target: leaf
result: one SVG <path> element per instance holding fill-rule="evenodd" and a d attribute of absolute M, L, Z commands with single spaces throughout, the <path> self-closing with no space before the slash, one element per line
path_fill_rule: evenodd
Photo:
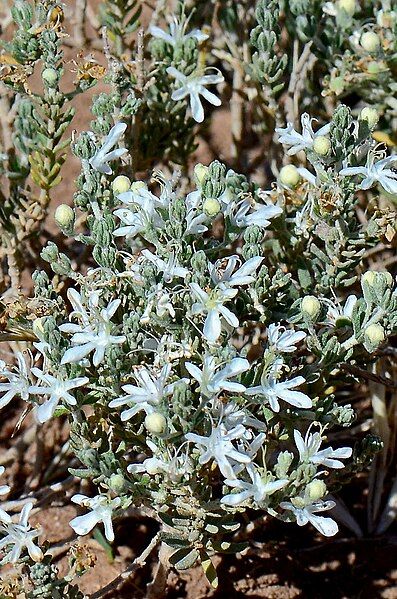
<path fill-rule="evenodd" d="M 200 555 L 198 551 L 194 548 L 189 547 L 185 548 L 182 548 L 173 553 L 169 559 L 170 563 L 175 566 L 179 570 L 183 570 L 191 568 L 195 564 L 198 559 Z"/>
<path fill-rule="evenodd" d="M 208 555 L 205 551 L 201 551 L 200 558 L 201 556 L 201 565 L 203 569 L 205 576 L 211 585 L 215 590 L 218 586 L 218 577 L 214 566 L 211 560 Z"/>

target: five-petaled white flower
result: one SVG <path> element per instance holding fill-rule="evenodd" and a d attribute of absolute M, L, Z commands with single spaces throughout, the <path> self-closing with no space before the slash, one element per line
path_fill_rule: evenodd
<path fill-rule="evenodd" d="M 112 170 L 108 163 L 111 161 L 117 159 L 129 151 L 125 148 L 121 148 L 113 149 L 116 145 L 128 126 L 124 123 L 119 122 L 113 127 L 111 129 L 109 133 L 106 137 L 101 148 L 98 149 L 93 157 L 89 161 L 91 165 L 95 170 L 108 175 L 112 174 Z"/>
<path fill-rule="evenodd" d="M 320 136 L 324 136 L 328 134 L 330 130 L 330 124 L 326 124 L 315 132 L 313 131 L 312 122 L 316 120 L 312 118 L 305 112 L 301 117 L 302 130 L 301 134 L 296 131 L 292 123 L 288 122 L 286 128 L 276 128 L 276 132 L 279 136 L 279 142 L 290 147 L 286 154 L 293 155 L 302 150 L 312 149 L 313 143 L 316 137 Z"/>
<path fill-rule="evenodd" d="M 209 36 L 203 33 L 198 29 L 194 29 L 187 33 L 186 32 L 186 28 L 189 20 L 184 19 L 179 20 L 175 17 L 169 22 L 169 33 L 156 26 L 150 26 L 149 31 L 151 35 L 166 42 L 174 47 L 175 47 L 179 44 L 183 44 L 186 40 L 192 38 L 196 39 L 199 43 L 208 39 Z"/>
<path fill-rule="evenodd" d="M 132 204 L 131 207 L 117 209 L 113 213 L 121 220 L 122 226 L 113 231 L 113 236 L 118 237 L 123 236 L 132 238 L 139 234 L 144 232 L 152 227 L 156 229 L 162 229 L 164 226 L 164 222 L 161 216 L 156 210 L 155 205 L 150 197 L 145 196 L 138 202 Z"/>
<path fill-rule="evenodd" d="M 366 190 L 378 183 L 382 186 L 385 191 L 391 194 L 397 194 L 397 172 L 389 168 L 390 165 L 397 161 L 397 155 L 392 155 L 375 162 L 375 155 L 373 152 L 369 152 L 367 158 L 366 166 L 348 167 L 344 168 L 338 173 L 343 176 L 352 176 L 358 174 L 365 177 L 359 186 L 358 189 Z"/>
<path fill-rule="evenodd" d="M 310 522 L 320 533 L 327 537 L 334 536 L 338 531 L 338 525 L 332 518 L 320 516 L 317 516 L 316 513 L 331 509 L 335 506 L 335 502 L 331 501 L 321 501 L 309 502 L 301 497 L 296 497 L 287 502 L 281 502 L 279 507 L 292 512 L 295 516 L 298 526 L 303 526 Z"/>
<path fill-rule="evenodd" d="M 30 393 L 34 395 L 48 395 L 49 399 L 36 408 L 36 416 L 39 422 L 43 423 L 49 420 L 53 415 L 60 401 L 64 401 L 71 406 L 75 406 L 77 402 L 75 398 L 69 391 L 84 385 L 90 381 L 87 377 L 79 377 L 65 380 L 44 372 L 37 368 L 32 368 L 32 372 L 37 378 L 43 382 L 47 386 L 31 386 Z"/>
<path fill-rule="evenodd" d="M 16 355 L 18 364 L 10 370 L 6 367 L 4 361 L 0 360 L 0 377 L 8 378 L 8 382 L 0 382 L 0 392 L 5 391 L 4 395 L 0 396 L 0 408 L 4 407 L 16 396 L 20 396 L 25 401 L 27 401 L 29 397 L 29 390 L 32 383 L 29 370 L 24 356 L 20 351 Z"/>
<path fill-rule="evenodd" d="M 188 77 L 174 67 L 167 67 L 167 73 L 176 79 L 181 85 L 178 89 L 173 92 L 171 97 L 175 101 L 179 101 L 188 96 L 190 97 L 190 106 L 193 119 L 197 122 L 201 123 L 204 119 L 204 110 L 200 99 L 200 95 L 204 97 L 208 102 L 215 106 L 221 106 L 221 100 L 213 93 L 206 89 L 206 85 L 222 83 L 225 79 L 216 68 L 217 73 L 208 75 L 198 76 L 193 74 Z"/>
<path fill-rule="evenodd" d="M 268 343 L 277 351 L 281 353 L 290 353 L 296 351 L 296 344 L 305 339 L 306 333 L 302 331 L 287 330 L 287 329 L 279 324 L 270 324 L 267 330 L 268 338 Z"/>
<path fill-rule="evenodd" d="M 274 373 L 267 374 L 263 373 L 260 385 L 246 389 L 245 394 L 252 396 L 254 395 L 263 396 L 269 401 L 271 409 L 275 412 L 280 412 L 280 407 L 279 400 L 282 400 L 290 404 L 299 408 L 308 408 L 312 407 L 312 400 L 305 394 L 294 389 L 306 382 L 303 376 L 297 376 L 287 381 L 280 382 L 275 378 Z"/>
<path fill-rule="evenodd" d="M 155 265 L 157 271 L 163 273 L 163 278 L 165 283 L 169 283 L 176 277 L 185 278 L 189 273 L 188 269 L 179 265 L 176 255 L 172 251 L 167 260 L 165 260 L 154 254 L 150 250 L 144 249 L 141 253 L 145 258 Z"/>
<path fill-rule="evenodd" d="M 344 467 L 344 463 L 339 460 L 349 458 L 352 454 L 352 448 L 348 447 L 344 447 L 336 449 L 335 450 L 331 447 L 320 450 L 322 439 L 320 432 L 310 433 L 310 426 L 304 438 L 299 430 L 294 430 L 294 438 L 299 454 L 300 462 L 309 462 L 318 465 L 323 465 L 329 468 L 340 469 Z"/>
<path fill-rule="evenodd" d="M 252 498 L 253 502 L 260 508 L 266 500 L 271 494 L 284 487 L 289 483 L 289 479 L 271 480 L 259 472 L 259 470 L 252 464 L 247 464 L 246 469 L 252 482 L 250 482 L 234 478 L 225 480 L 225 484 L 240 491 L 236 493 L 231 493 L 225 496 L 221 499 L 221 503 L 232 506 L 237 506 Z"/>
<path fill-rule="evenodd" d="M 0 505 L 0 522 L 2 522 L 7 523 L 12 521 L 11 518 L 4 509 L 3 510 Z M 8 493 L 10 491 L 10 487 L 7 485 L 0 485 L 0 495 L 4 495 Z M 5 471 L 5 470 L 4 466 L 0 466 L 0 476 L 2 476 Z"/>
<path fill-rule="evenodd" d="M 159 375 L 153 373 L 145 367 L 138 369 L 134 374 L 136 380 L 139 385 L 124 385 L 121 389 L 128 394 L 112 400 L 109 404 L 110 408 L 133 404 L 132 407 L 121 412 L 121 420 L 124 421 L 131 419 L 137 412 L 144 410 L 147 415 L 153 413 L 162 400 L 172 394 L 176 384 L 181 381 L 185 381 L 185 379 L 168 384 L 166 384 L 171 372 L 171 368 L 170 364 L 166 364 L 162 369 Z"/>
<path fill-rule="evenodd" d="M 249 199 L 244 199 L 236 204 L 232 201 L 225 213 L 228 215 L 233 226 L 240 228 L 245 228 L 252 225 L 255 225 L 262 228 L 266 228 L 271 224 L 269 219 L 276 217 L 282 214 L 282 209 L 278 206 L 271 204 L 261 204 Z"/>
<path fill-rule="evenodd" d="M 248 260 L 235 271 L 235 267 L 241 264 L 240 258 L 237 255 L 233 255 L 227 258 L 217 260 L 215 264 L 209 263 L 208 268 L 211 278 L 215 285 L 230 287 L 245 285 L 249 284 L 255 281 L 255 276 L 253 276 L 263 260 L 263 257 L 254 257 Z"/>
<path fill-rule="evenodd" d="M 215 343 L 221 335 L 222 327 L 221 315 L 229 325 L 235 328 L 239 326 L 239 322 L 237 318 L 229 309 L 224 306 L 225 303 L 236 296 L 238 292 L 238 289 L 222 288 L 217 288 L 213 289 L 208 293 L 200 288 L 197 283 L 191 283 L 190 288 L 193 294 L 198 301 L 193 304 L 191 310 L 193 315 L 202 313 L 207 314 L 204 325 L 203 334 L 204 338 L 211 343 Z"/>
<path fill-rule="evenodd" d="M 66 364 L 80 361 L 94 350 L 93 363 L 96 367 L 103 361 L 106 349 L 114 344 L 121 344 L 125 342 L 126 337 L 112 335 L 112 330 L 114 326 L 111 320 L 121 302 L 121 299 L 112 300 L 107 307 L 101 309 L 95 306 L 90 305 L 91 311 L 89 314 L 85 311 L 81 312 L 81 296 L 75 291 L 68 289 L 68 297 L 73 306 L 75 311 L 71 313 L 70 318 L 75 314 L 82 320 L 82 324 L 67 323 L 60 326 L 60 330 L 67 333 L 72 333 L 71 341 L 73 346 L 65 352 L 61 360 L 61 364 Z M 76 301 L 78 295 L 79 301 Z"/>
<path fill-rule="evenodd" d="M 241 438 L 245 432 L 245 426 L 239 425 L 232 429 L 228 430 L 221 424 L 213 428 L 209 437 L 203 436 L 193 433 L 186 434 L 185 438 L 199 446 L 201 454 L 199 460 L 199 464 L 206 464 L 211 460 L 215 460 L 223 476 L 228 479 L 236 478 L 232 467 L 234 463 L 238 463 L 247 464 L 251 462 L 250 456 L 245 453 L 239 451 L 233 446 L 232 441 Z"/>
<path fill-rule="evenodd" d="M 0 540 L 0 550 L 13 546 L 6 553 L 0 564 L 12 563 L 16 563 L 19 559 L 23 550 L 27 549 L 29 555 L 32 560 L 38 562 L 43 558 L 43 554 L 40 548 L 33 541 L 41 535 L 41 529 L 31 528 L 28 522 L 29 514 L 33 507 L 33 503 L 29 502 L 23 507 L 19 517 L 19 521 L 15 523 L 11 521 L 0 523 L 0 534 L 5 535 Z"/>
<path fill-rule="evenodd" d="M 109 499 L 106 495 L 98 495 L 92 498 L 86 496 L 81 494 L 76 494 L 70 499 L 75 503 L 92 510 L 86 514 L 76 517 L 68 523 L 78 535 L 85 535 L 93 529 L 98 523 L 103 522 L 106 539 L 110 542 L 114 541 L 114 534 L 112 522 L 112 517 L 113 511 L 119 507 L 121 502 L 120 498 Z"/>
<path fill-rule="evenodd" d="M 234 358 L 223 368 L 217 372 L 220 366 L 216 364 L 214 356 L 207 355 L 204 359 L 203 364 L 203 368 L 201 371 L 197 366 L 190 362 L 185 363 L 186 368 L 193 378 L 199 382 L 200 387 L 200 391 L 203 397 L 207 398 L 211 398 L 217 395 L 223 390 L 239 393 L 245 390 L 245 386 L 239 383 L 228 380 L 248 370 L 250 367 L 248 360 L 241 358 Z"/>

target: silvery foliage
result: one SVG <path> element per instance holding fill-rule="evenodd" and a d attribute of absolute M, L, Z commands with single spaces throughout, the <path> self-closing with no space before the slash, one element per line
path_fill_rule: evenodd
<path fill-rule="evenodd" d="M 151 506 L 157 518 L 168 526 L 163 540 L 176 550 L 170 561 L 183 568 L 226 547 L 219 539 L 239 528 L 239 514 L 250 508 L 301 526 L 310 523 L 327 537 L 339 530 L 334 518 L 318 514 L 335 506 L 326 496 L 338 483 L 338 470 L 355 470 L 366 459 L 361 448 L 331 447 L 325 438 L 331 426 L 349 426 L 354 416 L 350 407 L 338 405 L 328 388 L 336 383 L 340 367 L 353 361 L 366 364 L 397 328 L 397 297 L 395 285 L 389 273 L 367 272 L 361 278 L 361 296 L 344 292 L 355 280 L 361 257 L 338 269 L 336 240 L 325 238 L 330 188 L 341 217 L 354 203 L 354 193 L 359 187 L 357 164 L 380 152 L 369 139 L 369 130 L 351 119 L 349 111 L 342 106 L 327 127 L 332 148 L 328 156 L 316 156 L 312 144 L 297 138 L 311 165 L 293 188 L 281 180 L 267 193 L 215 160 L 210 166 L 196 165 L 193 191 L 184 194 L 177 178 L 156 177 L 156 185 L 137 181 L 120 194 L 115 176 L 123 150 L 113 153 L 117 135 L 125 129 L 117 125 L 102 139 L 87 147 L 85 135 L 75 142 L 75 151 L 82 159 L 84 176 L 78 183 L 89 199 L 86 208 L 88 233 L 69 232 L 92 249 L 94 264 L 81 273 L 52 244 L 43 251 L 43 258 L 51 262 L 53 269 L 74 282 L 62 300 L 44 273 L 36 273 L 36 297 L 44 313 L 32 325 L 37 339 L 28 355 L 19 354 L 16 366 L 1 364 L 3 405 L 18 396 L 32 406 L 39 423 L 65 413 L 70 418 L 72 447 L 83 467 L 71 471 L 79 478 L 92 480 L 98 490 L 94 498 L 79 494 L 71 497 L 84 511 L 69 523 L 82 536 L 102 522 L 108 542 L 115 540 L 112 522 L 130 506 Z M 39 534 L 28 527 L 25 507 L 19 524 L 12 524 L 4 509 L 0 514 L 6 560 L 15 561 L 25 547 L 33 560 L 41 557 L 33 541 Z M 328 242 L 333 244 L 333 269 L 316 278 L 315 273 L 327 264 Z M 286 147 L 296 145 L 292 128 L 279 134 Z M 299 243 L 303 262 L 298 273 L 291 254 Z M 313 250 L 321 221 L 324 246 L 321 251 Z M 102 173 L 99 187 L 88 187 L 98 171 Z M 349 139 L 342 138 L 340 127 L 348 120 Z M 301 120 L 313 138 L 309 115 Z M 300 199 L 291 205 L 285 201 L 293 193 Z M 383 186 L 385 180 L 372 178 L 371 184 Z M 312 251 L 311 265 L 303 266 Z M 229 550 L 242 548 L 227 542 Z"/>

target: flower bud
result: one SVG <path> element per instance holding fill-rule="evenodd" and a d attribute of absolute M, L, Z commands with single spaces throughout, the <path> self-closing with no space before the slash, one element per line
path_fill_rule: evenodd
<path fill-rule="evenodd" d="M 366 107 L 361 110 L 360 115 L 360 120 L 365 121 L 367 121 L 368 125 L 370 129 L 373 129 L 378 122 L 379 120 L 379 114 L 377 110 L 373 108 L 369 107 Z"/>
<path fill-rule="evenodd" d="M 371 53 L 375 52 L 379 49 L 380 45 L 380 38 L 375 32 L 371 31 L 367 31 L 362 34 L 360 40 L 360 44 L 364 50 Z"/>
<path fill-rule="evenodd" d="M 377 273 L 374 271 L 373 271 L 369 270 L 371 271 L 366 271 L 362 276 L 362 281 L 372 287 L 375 283 L 376 281 Z"/>
<path fill-rule="evenodd" d="M 307 485 L 305 495 L 312 501 L 317 501 L 322 498 L 325 494 L 327 490 L 324 481 L 320 480 L 314 480 Z"/>
<path fill-rule="evenodd" d="M 325 156 L 329 152 L 331 145 L 330 139 L 328 137 L 320 135 L 315 138 L 313 142 L 313 149 L 317 154 L 321 156 Z"/>
<path fill-rule="evenodd" d="M 219 212 L 220 212 L 221 208 L 220 202 L 216 199 L 212 198 L 209 198 L 204 201 L 203 206 L 203 211 L 207 216 L 212 217 L 216 216 Z"/>
<path fill-rule="evenodd" d="M 142 189 L 147 189 L 147 186 L 145 182 L 141 181 L 136 181 L 131 184 L 131 190 L 134 192 L 138 192 L 144 190 Z"/>
<path fill-rule="evenodd" d="M 161 414 L 157 412 L 152 413 L 147 415 L 144 422 L 146 429 L 150 432 L 154 434 L 161 434 L 165 431 L 167 423 L 166 418 Z"/>
<path fill-rule="evenodd" d="M 109 479 L 109 488 L 115 492 L 117 494 L 121 493 L 124 491 L 125 487 L 125 481 L 124 477 L 120 474 L 112 474 L 110 478 Z"/>
<path fill-rule="evenodd" d="M 305 296 L 302 300 L 301 304 L 301 308 L 302 312 L 309 316 L 310 318 L 315 319 L 319 314 L 321 309 L 321 305 L 318 299 L 314 296 Z"/>
<path fill-rule="evenodd" d="M 117 195 L 129 191 L 131 187 L 131 183 L 130 179 L 126 176 L 125 175 L 121 175 L 116 177 L 112 183 L 112 189 L 114 194 Z"/>
<path fill-rule="evenodd" d="M 355 12 L 356 8 L 356 0 L 338 0 L 338 7 L 341 11 L 343 9 L 348 15 L 353 16 Z"/>
<path fill-rule="evenodd" d="M 382 325 L 378 324 L 373 324 L 368 326 L 365 330 L 365 335 L 366 337 L 372 345 L 380 345 L 385 339 L 385 331 Z"/>
<path fill-rule="evenodd" d="M 73 229 L 74 224 L 75 220 L 75 214 L 73 209 L 69 206 L 65 204 L 60 204 L 55 211 L 54 218 L 56 223 L 60 228 L 65 230 L 69 230 Z"/>
<path fill-rule="evenodd" d="M 43 324 L 45 320 L 45 317 L 39 317 L 34 320 L 32 326 L 32 330 L 35 335 L 40 339 L 42 336 L 44 332 L 44 328 Z"/>
<path fill-rule="evenodd" d="M 297 169 L 294 165 L 287 165 L 282 167 L 279 174 L 279 179 L 281 184 L 290 187 L 295 187 L 298 183 L 300 179 L 300 175 Z"/>
<path fill-rule="evenodd" d="M 47 68 L 43 70 L 42 74 L 42 78 L 45 83 L 50 87 L 55 87 L 58 81 L 58 73 L 56 69 L 52 68 Z"/>
<path fill-rule="evenodd" d="M 204 180 L 207 175 L 208 171 L 208 166 L 206 166 L 200 163 L 198 163 L 194 168 L 194 174 L 197 182 L 200 186 L 203 184 Z"/>

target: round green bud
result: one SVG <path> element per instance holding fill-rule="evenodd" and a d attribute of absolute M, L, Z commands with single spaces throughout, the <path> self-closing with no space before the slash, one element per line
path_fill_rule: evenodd
<path fill-rule="evenodd" d="M 207 175 L 208 171 L 208 166 L 206 166 L 200 163 L 198 163 L 194 168 L 194 174 L 197 182 L 200 186 L 203 184 L 204 180 Z"/>
<path fill-rule="evenodd" d="M 322 498 L 325 494 L 327 490 L 325 483 L 321 480 L 314 480 L 308 484 L 306 488 L 306 496 L 312 501 L 317 501 Z"/>
<path fill-rule="evenodd" d="M 281 184 L 290 187 L 295 187 L 298 183 L 300 179 L 300 175 L 297 169 L 294 165 L 287 165 L 282 167 L 279 174 L 279 179 Z"/>
<path fill-rule="evenodd" d="M 317 318 L 319 314 L 321 309 L 321 305 L 319 300 L 314 296 L 308 295 L 310 296 L 306 296 L 302 299 L 301 306 L 301 311 L 313 319 Z"/>
<path fill-rule="evenodd" d="M 75 213 L 73 209 L 69 206 L 65 204 L 61 204 L 56 208 L 54 216 L 55 221 L 58 226 L 62 229 L 72 229 L 74 225 L 75 219 Z"/>
<path fill-rule="evenodd" d="M 313 142 L 313 149 L 318 155 L 323 156 L 327 155 L 330 149 L 331 145 L 330 139 L 328 137 L 320 135 L 315 138 Z"/>
<path fill-rule="evenodd" d="M 154 434 L 161 434 L 165 431 L 167 423 L 166 418 L 161 414 L 157 412 L 152 413 L 147 415 L 144 421 L 145 426 L 148 431 Z"/>
<path fill-rule="evenodd" d="M 131 187 L 131 183 L 130 179 L 126 176 L 125 175 L 121 175 L 116 177 L 112 183 L 112 189 L 114 194 L 117 195 L 129 191 Z"/>
<path fill-rule="evenodd" d="M 338 0 L 337 4 L 339 9 L 344 10 L 348 15 L 353 16 L 356 10 L 356 0 Z"/>
<path fill-rule="evenodd" d="M 367 121 L 368 125 L 370 129 L 373 129 L 378 122 L 379 120 L 379 114 L 377 110 L 373 108 L 369 107 L 366 107 L 361 110 L 360 115 L 360 120 L 365 121 Z"/>
<path fill-rule="evenodd" d="M 125 488 L 125 481 L 124 477 L 120 474 L 112 474 L 110 478 L 109 479 L 109 488 L 118 494 L 123 492 Z"/>
<path fill-rule="evenodd" d="M 360 40 L 360 44 L 364 50 L 370 53 L 376 52 L 379 48 L 381 43 L 379 36 L 375 32 L 371 31 L 367 31 L 362 34 Z"/>
<path fill-rule="evenodd" d="M 377 276 L 377 272 L 369 270 L 370 271 L 366 271 L 362 276 L 362 281 L 363 281 L 367 284 L 372 287 L 375 284 Z"/>
<path fill-rule="evenodd" d="M 375 75 L 379 73 L 383 70 L 383 63 L 374 61 L 373 61 L 369 63 L 368 62 L 367 69 L 368 73 Z"/>
<path fill-rule="evenodd" d="M 48 86 L 52 87 L 56 86 L 56 85 L 58 81 L 58 73 L 56 69 L 52 68 L 47 68 L 43 70 L 42 74 L 42 78 L 43 80 Z"/>
<path fill-rule="evenodd" d="M 365 330 L 365 337 L 369 340 L 372 345 L 378 345 L 382 343 L 385 339 L 385 331 L 382 325 L 378 324 L 373 324 L 368 326 Z"/>
<path fill-rule="evenodd" d="M 221 210 L 221 206 L 220 202 L 216 199 L 212 198 L 209 198 L 204 201 L 203 206 L 203 211 L 207 216 L 212 217 L 216 216 L 220 211 Z"/>

